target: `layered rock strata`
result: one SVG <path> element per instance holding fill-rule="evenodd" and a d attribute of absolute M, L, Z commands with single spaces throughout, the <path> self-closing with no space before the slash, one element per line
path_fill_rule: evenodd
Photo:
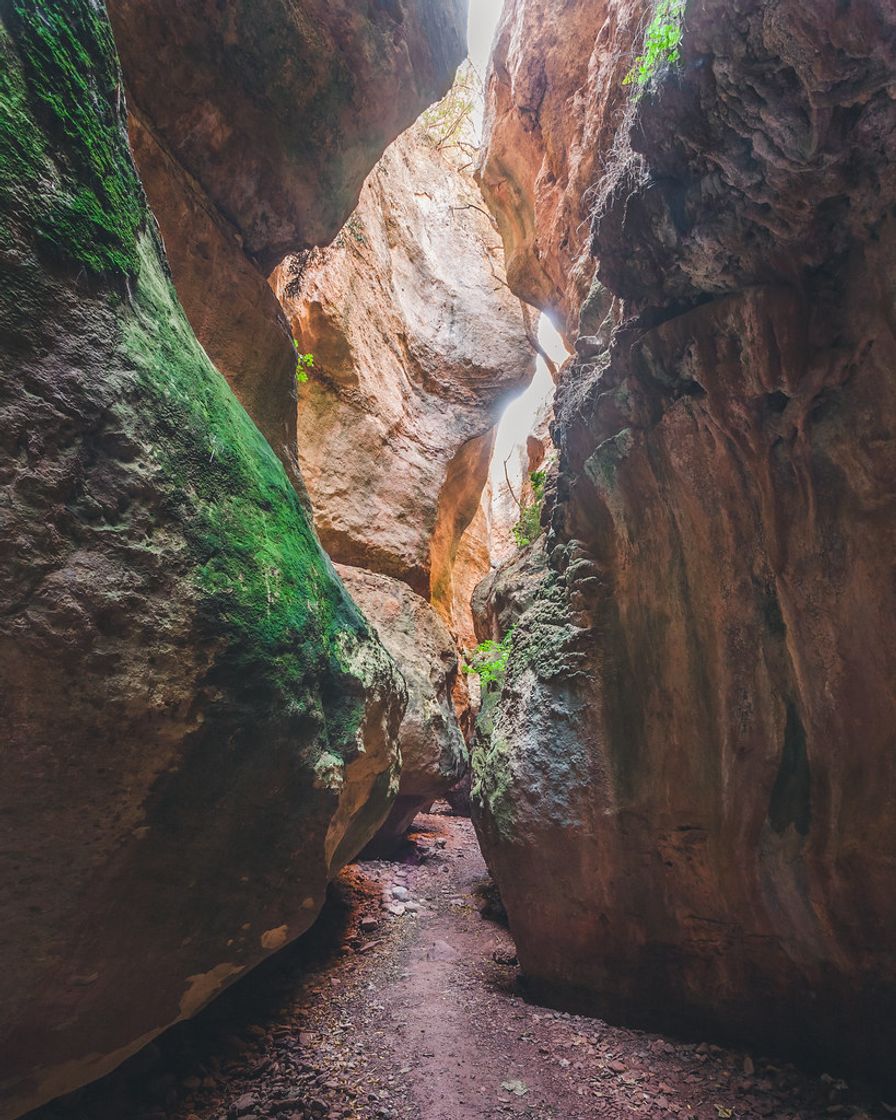
<path fill-rule="evenodd" d="M 550 571 L 516 628 L 506 684 L 490 743 L 475 759 L 474 806 L 485 851 L 506 903 L 524 971 L 535 991 L 636 1021 L 713 1029 L 890 1075 L 896 1017 L 893 872 L 896 865 L 896 586 L 894 582 L 896 431 L 894 299 L 896 292 L 896 86 L 896 14 L 884 3 L 710 1 L 687 5 L 681 63 L 657 73 L 624 114 L 609 147 L 617 164 L 597 190 L 592 248 L 600 281 L 622 300 L 611 345 L 593 329 L 577 343 L 578 358 L 561 383 L 554 434 L 562 457 L 547 549 Z M 597 42 L 610 42 L 632 6 L 611 4 Z"/>
<path fill-rule="evenodd" d="M 362 182 L 388 144 L 450 86 L 465 49 L 463 0 L 411 0 L 363 5 L 344 0 L 185 5 L 172 0 L 110 0 L 109 7 L 126 81 L 133 150 L 152 209 L 160 225 L 177 291 L 196 335 L 283 462 L 296 488 L 303 492 L 296 462 L 295 356 L 288 324 L 265 279 L 286 253 L 331 241 L 355 206 Z"/>
<path fill-rule="evenodd" d="M 61 13 L 35 0 L 17 0 L 0 11 L 0 478 L 4 549 L 0 580 L 0 737 L 4 753 L 0 803 L 0 877 L 7 888 L 0 912 L 2 1039 L 0 1043 L 0 1116 L 10 1117 L 101 1075 L 312 923 L 331 875 L 370 839 L 390 809 L 399 776 L 396 738 L 407 694 L 391 660 L 347 594 L 320 546 L 280 463 L 195 339 L 180 307 L 126 142 L 123 83 L 105 10 L 90 0 L 72 0 Z M 177 160 L 205 188 L 214 169 L 216 211 L 244 230 L 246 249 L 263 265 L 293 241 L 299 211 L 312 238 L 336 224 L 383 139 L 362 121 L 361 156 L 340 145 L 339 123 L 353 136 L 355 104 L 336 95 L 354 82 L 340 60 L 294 53 L 297 7 L 191 13 L 183 5 L 132 4 L 143 58 L 126 51 L 135 90 L 158 83 L 174 117 L 190 106 L 190 138 Z M 455 5 L 371 6 L 373 45 L 381 40 L 397 88 L 413 85 L 412 75 L 450 70 L 441 44 Z M 304 162 L 306 141 L 292 155 L 326 184 L 304 182 L 297 196 L 277 191 L 280 137 L 266 113 L 276 93 L 281 117 L 296 108 L 283 102 L 317 74 L 333 159 Z M 231 66 L 245 49 L 239 19 L 253 26 L 283 70 Z M 426 77 L 408 100 L 384 95 L 386 133 L 430 87 Z M 367 18 L 352 5 L 327 5 L 343 17 L 335 43 Z M 155 117 L 152 123 L 171 153 L 181 124 Z M 201 32 L 198 54 L 176 30 L 191 18 Z M 166 10 L 170 23 L 165 51 L 149 30 Z M 238 72 L 259 98 L 240 114 Z M 183 228 L 197 234 L 202 218 L 182 213 Z M 208 85 L 236 100 L 216 103 Z M 114 5 L 119 31 L 128 5 Z"/>
<path fill-rule="evenodd" d="M 401 840 L 416 814 L 438 797 L 444 796 L 468 771 L 468 756 L 455 711 L 455 700 L 461 687 L 456 642 L 431 605 L 400 580 L 340 564 L 337 569 L 352 597 L 375 628 L 384 645 L 401 669 L 408 688 L 408 704 L 398 737 L 401 754 L 401 772 L 397 800 L 368 851 L 390 851 Z"/>

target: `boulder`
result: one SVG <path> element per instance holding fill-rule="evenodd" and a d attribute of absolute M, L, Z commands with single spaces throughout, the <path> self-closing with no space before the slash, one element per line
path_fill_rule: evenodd
<path fill-rule="evenodd" d="M 458 655 L 452 636 L 433 608 L 405 584 L 390 577 L 341 565 L 336 567 L 353 598 L 370 621 L 405 678 L 408 690 L 408 706 L 398 734 L 402 763 L 398 795 L 391 813 L 367 851 L 374 854 L 390 851 L 403 838 L 415 815 L 460 782 L 468 767 L 467 751 L 454 709 L 454 696 L 459 676 Z"/>
<path fill-rule="evenodd" d="M 359 5 L 353 0 L 258 0 L 184 5 L 176 0 L 110 0 L 109 8 L 132 108 L 149 123 L 157 140 L 204 191 L 215 210 L 234 226 L 246 254 L 268 274 L 288 253 L 331 241 L 354 208 L 364 180 L 389 144 L 449 88 L 465 52 L 465 0 L 397 0 Z"/>
<path fill-rule="evenodd" d="M 895 581 L 896 355 L 891 310 L 896 292 L 896 101 L 896 14 L 876 1 L 707 2 L 688 6 L 680 64 L 659 70 L 628 109 L 607 151 L 618 161 L 598 191 L 592 246 L 600 278 L 622 303 L 613 338 L 583 337 L 561 383 L 553 432 L 561 453 L 556 498 L 546 542 L 549 569 L 516 628 L 504 691 L 488 744 L 474 756 L 473 806 L 486 855 L 501 890 L 531 993 L 637 1023 L 721 1033 L 891 1077 L 896 1017 L 893 868 L 896 864 L 896 585 Z M 611 5 L 597 50 L 610 49 L 629 4 Z M 509 608 L 495 595 L 484 606 L 493 627 Z"/>
<path fill-rule="evenodd" d="M 335 561 L 399 578 L 433 604 L 447 623 L 459 614 L 452 575 L 461 537 L 476 513 L 487 476 L 496 423 L 510 396 L 530 380 L 535 365 L 519 301 L 508 291 L 503 275 L 501 244 L 459 150 L 439 149 L 422 127 L 400 136 L 367 180 L 358 208 L 332 247 L 287 260 L 272 280 L 303 352 L 314 354 L 314 366 L 299 393 L 299 456 L 321 542 Z"/>
<path fill-rule="evenodd" d="M 464 54 L 466 4 L 459 0 L 436 5 L 424 0 L 358 5 L 347 0 L 183 5 L 175 0 L 110 0 L 108 7 L 126 80 L 132 146 L 143 183 L 164 239 L 176 289 L 198 339 L 283 462 L 300 495 L 304 493 L 297 465 L 295 358 L 289 326 L 265 279 L 286 253 L 331 241 L 354 207 L 363 181 L 387 145 L 448 87 Z"/>
<path fill-rule="evenodd" d="M 397 734 L 406 694 L 392 662 L 346 593 L 320 546 L 279 461 L 195 339 L 178 302 L 127 146 L 121 78 L 103 5 L 74 0 L 61 12 L 36 0 L 24 0 L 0 12 L 0 478 L 4 546 L 0 568 L 0 798 L 1 960 L 0 1117 L 9 1118 L 104 1074 L 312 924 L 330 877 L 371 838 L 390 809 L 398 778 Z"/>

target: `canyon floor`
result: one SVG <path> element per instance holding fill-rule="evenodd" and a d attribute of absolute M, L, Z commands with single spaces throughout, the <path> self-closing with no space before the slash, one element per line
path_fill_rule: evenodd
<path fill-rule="evenodd" d="M 604 1022 L 529 1005 L 521 993 L 513 947 L 469 821 L 443 813 L 419 816 L 406 847 L 394 861 L 365 861 L 347 868 L 334 885 L 324 914 L 312 932 L 229 991 L 195 1021 L 181 1025 L 106 1080 L 32 1114 L 32 1120 L 394 1120 L 579 1120 L 648 1117 L 652 1120 L 745 1120 L 749 1118 L 879 1120 L 896 1113 L 869 1089 L 745 1052 L 618 1028 Z"/>

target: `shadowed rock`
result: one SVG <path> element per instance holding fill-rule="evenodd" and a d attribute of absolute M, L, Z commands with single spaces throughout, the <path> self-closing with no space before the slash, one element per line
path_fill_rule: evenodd
<path fill-rule="evenodd" d="M 389 852 L 401 840 L 417 813 L 447 792 L 465 775 L 468 765 L 467 752 L 455 712 L 454 701 L 459 682 L 458 652 L 451 635 L 431 605 L 400 581 L 360 569 L 340 565 L 336 568 L 351 594 L 398 665 L 408 686 L 408 706 L 398 734 L 402 763 L 398 796 L 389 816 L 368 848 L 368 852 Z"/>
<path fill-rule="evenodd" d="M 504 694 L 489 745 L 476 754 L 473 797 L 486 856 L 499 884 L 532 991 L 635 1021 L 710 1028 L 890 1075 L 896 1018 L 896 962 L 893 957 L 896 763 L 896 599 L 892 560 L 896 543 L 894 341 L 896 138 L 896 22 L 887 4 L 752 1 L 687 5 L 681 65 L 656 73 L 611 144 L 616 167 L 597 192 L 593 242 L 599 278 L 623 301 L 612 343 L 590 330 L 561 385 L 554 428 L 561 466 L 548 544 L 549 573 L 516 629 Z M 610 4 L 597 51 L 632 21 L 632 4 Z"/>

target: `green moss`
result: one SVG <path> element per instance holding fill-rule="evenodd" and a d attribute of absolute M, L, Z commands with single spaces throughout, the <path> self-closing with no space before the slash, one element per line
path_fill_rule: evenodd
<path fill-rule="evenodd" d="M 353 756 L 372 694 L 388 703 L 390 688 L 399 693 L 388 659 L 342 586 L 320 546 L 283 467 L 194 337 L 165 269 L 130 157 L 120 109 L 120 75 L 102 5 L 83 0 L 68 0 L 64 20 L 54 6 L 18 0 L 0 16 L 0 233 L 14 248 L 11 291 L 69 289 L 69 280 L 44 267 L 47 251 L 94 274 L 82 311 L 71 320 L 89 355 L 78 388 L 96 425 L 120 430 L 142 458 L 138 469 L 123 468 L 133 487 L 133 507 L 109 527 L 123 553 L 157 552 L 171 568 L 160 584 L 182 604 L 190 643 L 206 652 L 209 669 L 197 709 L 203 715 L 194 749 L 203 760 L 226 748 L 255 751 L 287 743 L 310 766 L 323 749 L 344 760 Z M 127 301 L 118 279 L 129 277 Z"/>
<path fill-rule="evenodd" d="M 601 443 L 584 464 L 584 472 L 591 482 L 604 494 L 610 494 L 615 490 L 618 469 L 631 452 L 635 442 L 632 430 L 625 428 Z"/>
<path fill-rule="evenodd" d="M 103 9 L 84 2 L 53 6 L 37 0 L 19 0 L 9 5 L 0 29 L 0 202 L 5 213 L 16 213 L 46 252 L 77 263 L 94 273 L 135 274 L 137 235 L 146 218 L 145 200 L 125 140 L 124 99 L 111 32 Z"/>
<path fill-rule="evenodd" d="M 346 659 L 345 642 L 369 636 L 369 630 L 333 573 L 278 459 L 196 341 L 176 301 L 176 295 L 158 263 L 152 241 L 144 235 L 140 242 L 141 265 L 135 296 L 136 314 L 127 321 L 123 346 L 126 360 L 136 368 L 146 398 L 144 414 L 150 427 L 154 453 L 183 515 L 207 619 L 215 635 L 229 638 L 226 662 L 231 685 L 252 679 L 254 688 L 293 691 L 296 681 L 329 661 L 328 672 L 339 672 Z M 347 725 L 360 723 L 364 697 L 343 680 L 339 708 Z"/>
<path fill-rule="evenodd" d="M 473 777 L 470 796 L 479 804 L 481 816 L 488 819 L 490 827 L 494 829 L 497 835 L 511 840 L 514 835 L 512 752 L 506 741 L 496 734 L 492 734 L 489 740 L 476 746 L 471 755 L 471 766 Z"/>

